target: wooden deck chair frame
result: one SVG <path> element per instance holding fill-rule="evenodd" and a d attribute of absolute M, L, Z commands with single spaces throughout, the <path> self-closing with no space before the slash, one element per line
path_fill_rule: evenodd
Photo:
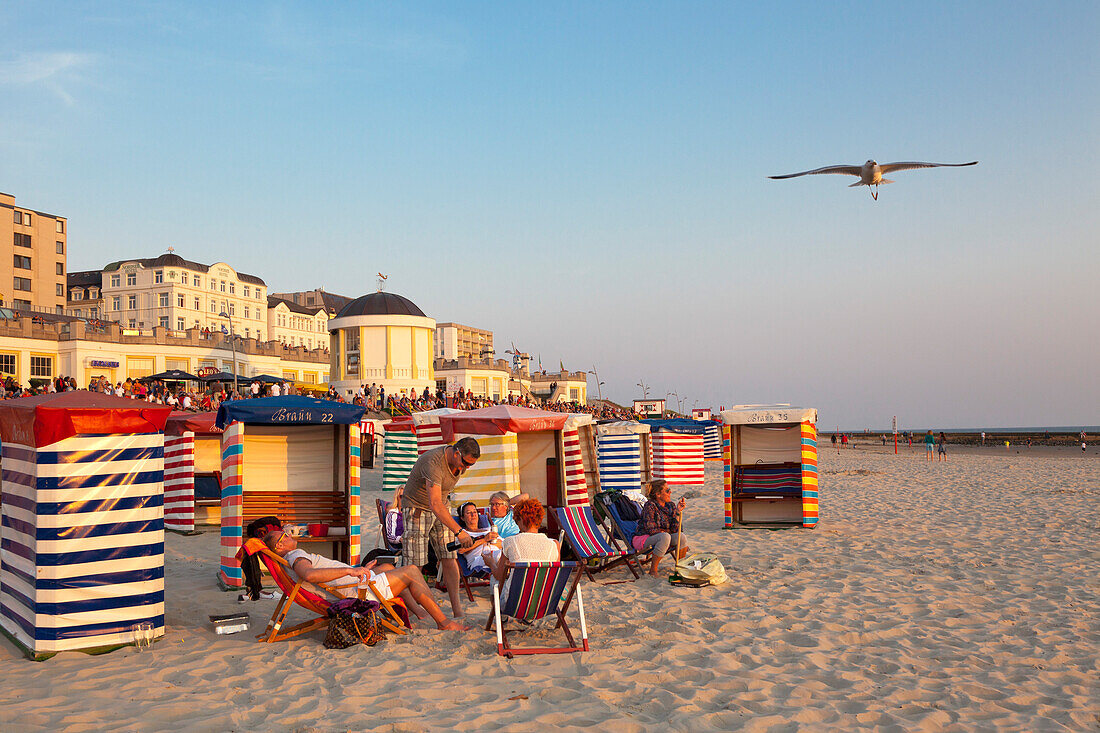
<path fill-rule="evenodd" d="M 260 545 L 249 548 L 259 552 L 282 595 L 265 630 L 257 638 L 269 643 L 288 639 L 327 626 L 328 622 L 327 609 L 332 601 L 317 596 L 308 589 L 304 581 L 295 582 L 291 579 L 289 566 L 284 559 L 269 549 L 258 540 L 254 541 Z M 394 599 L 385 599 L 371 580 L 367 583 L 373 596 L 381 605 L 385 612 L 379 623 L 389 631 L 401 635 L 405 634 L 404 623 L 396 611 Z M 284 629 L 282 625 L 289 611 L 295 604 L 315 614 L 314 618 Z M 333 596 L 335 601 L 344 597 L 336 588 L 322 583 L 309 583 Z M 364 599 L 366 589 L 359 589 L 359 597 Z"/>
<path fill-rule="evenodd" d="M 581 566 L 591 582 L 598 583 L 594 575 L 625 564 L 633 575 L 633 579 L 611 580 L 602 583 L 605 585 L 635 581 L 641 577 L 639 569 L 635 567 L 637 552 L 631 547 L 622 547 L 613 531 L 609 531 L 602 523 L 596 520 L 590 505 L 571 507 L 559 507 L 555 508 L 559 526 L 574 555 L 581 561 Z M 599 560 L 598 564 L 594 567 L 590 564 L 590 560 Z"/>
<path fill-rule="evenodd" d="M 509 574 L 503 583 L 508 589 L 507 611 L 502 609 L 501 586 L 494 584 L 492 606 L 484 630 L 491 630 L 495 621 L 497 641 L 497 654 L 511 659 L 516 655 L 575 653 L 589 650 L 586 622 L 579 582 L 583 575 L 579 563 L 573 562 L 507 563 Z M 553 613 L 558 619 L 554 629 L 561 628 L 569 645 L 565 647 L 513 647 L 502 622 L 502 616 L 513 610 L 525 600 L 522 596 L 534 592 L 537 586 L 537 573 L 550 568 L 571 569 L 566 577 L 556 576 L 554 586 L 542 586 L 542 591 L 535 600 L 537 606 L 524 616 L 523 620 L 532 621 L 540 619 Z M 576 644 L 565 615 L 575 594 L 581 634 L 581 646 Z M 518 601 L 510 596 L 514 591 L 522 594 Z M 563 593 L 566 600 L 561 600 Z"/>

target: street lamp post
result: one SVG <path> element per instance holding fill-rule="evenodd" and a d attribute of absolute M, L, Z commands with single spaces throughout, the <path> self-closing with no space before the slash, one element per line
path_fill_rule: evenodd
<path fill-rule="evenodd" d="M 234 387 L 234 392 L 239 398 L 238 383 L 238 366 L 237 355 L 235 347 L 235 337 L 233 331 L 233 324 L 231 315 L 224 311 L 219 313 L 219 317 L 227 318 L 229 322 L 229 336 L 233 357 Z"/>
<path fill-rule="evenodd" d="M 636 385 L 643 389 L 643 400 L 647 400 L 650 387 L 641 381 Z"/>
<path fill-rule="evenodd" d="M 597 383 L 598 394 L 600 399 L 601 403 L 603 402 L 602 397 L 602 389 L 601 387 L 603 383 L 599 379 L 598 374 L 594 365 L 593 364 L 593 369 L 588 372 L 594 375 Z"/>

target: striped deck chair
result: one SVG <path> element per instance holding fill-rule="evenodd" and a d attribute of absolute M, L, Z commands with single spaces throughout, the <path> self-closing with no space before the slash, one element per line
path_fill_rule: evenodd
<path fill-rule="evenodd" d="M 288 565 L 284 559 L 268 549 L 262 541 L 253 538 L 246 541 L 244 548 L 247 553 L 260 553 L 260 558 L 283 594 L 279 601 L 265 630 L 256 637 L 268 643 L 287 639 L 328 626 L 327 610 L 333 601 L 344 597 L 336 588 L 320 583 L 307 584 L 292 579 Z M 383 599 L 372 582 L 368 584 L 371 591 L 385 612 L 381 622 L 388 631 L 399 634 L 405 634 L 404 628 L 409 626 L 407 611 L 401 598 Z M 295 604 L 316 615 L 312 619 L 283 629 L 282 625 L 290 609 Z M 332 601 L 309 590 L 308 584 L 318 587 L 332 596 Z"/>
<path fill-rule="evenodd" d="M 555 510 L 561 530 L 577 558 L 582 561 L 582 568 L 591 581 L 597 582 L 593 574 L 611 569 L 624 563 L 634 576 L 634 581 L 641 577 L 635 566 L 636 554 L 632 547 L 622 548 L 613 535 L 604 536 L 603 529 L 595 518 L 589 505 L 560 507 Z M 628 580 L 616 580 L 606 584 L 628 582 Z"/>
<path fill-rule="evenodd" d="M 489 630 L 495 621 L 497 638 L 497 653 L 510 659 L 517 654 L 575 653 L 589 650 L 582 597 L 578 585 L 582 574 L 577 562 L 508 563 L 510 573 L 503 585 L 503 594 L 500 586 L 493 585 L 493 606 L 484 629 Z M 568 642 L 567 647 L 512 647 L 503 626 L 502 615 L 528 622 L 535 621 L 554 614 L 559 620 L 555 628 L 562 628 Z M 581 634 L 581 646 L 577 646 L 564 616 L 575 591 Z M 570 592 L 565 602 L 561 603 L 562 595 L 569 586 Z"/>

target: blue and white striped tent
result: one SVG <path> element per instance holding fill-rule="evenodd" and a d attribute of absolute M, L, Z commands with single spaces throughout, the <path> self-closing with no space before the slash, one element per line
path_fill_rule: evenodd
<path fill-rule="evenodd" d="M 134 624 L 152 622 L 155 637 L 164 634 L 163 428 L 171 409 L 82 391 L 5 401 L 0 407 L 2 471 L 0 549 L 0 628 L 31 656 L 42 657 L 66 650 L 92 649 L 132 643 Z"/>
<path fill-rule="evenodd" d="M 705 461 L 720 461 L 722 458 L 722 442 L 720 426 L 717 422 L 711 421 L 704 421 L 706 425 L 703 448 Z"/>
<path fill-rule="evenodd" d="M 650 427 L 642 423 L 624 421 L 597 425 L 597 460 L 601 490 L 617 490 L 640 489 L 643 481 L 649 480 L 651 463 L 648 442 Z"/>

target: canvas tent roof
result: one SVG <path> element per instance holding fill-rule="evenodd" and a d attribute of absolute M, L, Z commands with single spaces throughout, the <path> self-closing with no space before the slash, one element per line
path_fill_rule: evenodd
<path fill-rule="evenodd" d="M 365 412 L 365 407 L 302 396 L 281 396 L 264 398 L 226 401 L 219 407 L 215 425 L 223 429 L 232 422 L 240 422 L 248 424 L 288 425 L 331 424 L 359 424 Z"/>
<path fill-rule="evenodd" d="M 597 424 L 597 435 L 617 435 L 640 434 L 647 434 L 651 432 L 650 426 L 646 424 L 634 421 L 618 421 L 599 424 Z"/>
<path fill-rule="evenodd" d="M 448 442 L 452 441 L 455 434 L 489 435 L 502 435 L 508 433 L 528 432 L 563 429 L 567 423 L 582 424 L 592 421 L 590 416 L 582 416 L 509 405 L 498 405 L 439 417 L 443 439 Z"/>
<path fill-rule="evenodd" d="M 220 435 L 223 431 L 215 426 L 216 412 L 211 411 L 199 413 L 176 411 L 169 416 L 164 429 L 166 435 L 178 436 L 188 431 L 193 432 L 197 435 Z"/>
<path fill-rule="evenodd" d="M 660 419 L 642 420 L 641 422 L 649 426 L 652 432 L 658 432 L 663 431 L 684 434 L 696 434 L 701 435 L 706 433 L 706 426 L 705 422 L 682 418 L 674 419 Z"/>
<path fill-rule="evenodd" d="M 783 424 L 807 422 L 817 423 L 817 408 L 796 407 L 787 405 L 738 405 L 720 413 L 722 422 L 728 425 Z"/>
<path fill-rule="evenodd" d="M 161 432 L 171 411 L 171 407 L 84 391 L 72 391 L 3 401 L 0 405 L 0 436 L 3 442 L 42 447 L 76 435 Z"/>

